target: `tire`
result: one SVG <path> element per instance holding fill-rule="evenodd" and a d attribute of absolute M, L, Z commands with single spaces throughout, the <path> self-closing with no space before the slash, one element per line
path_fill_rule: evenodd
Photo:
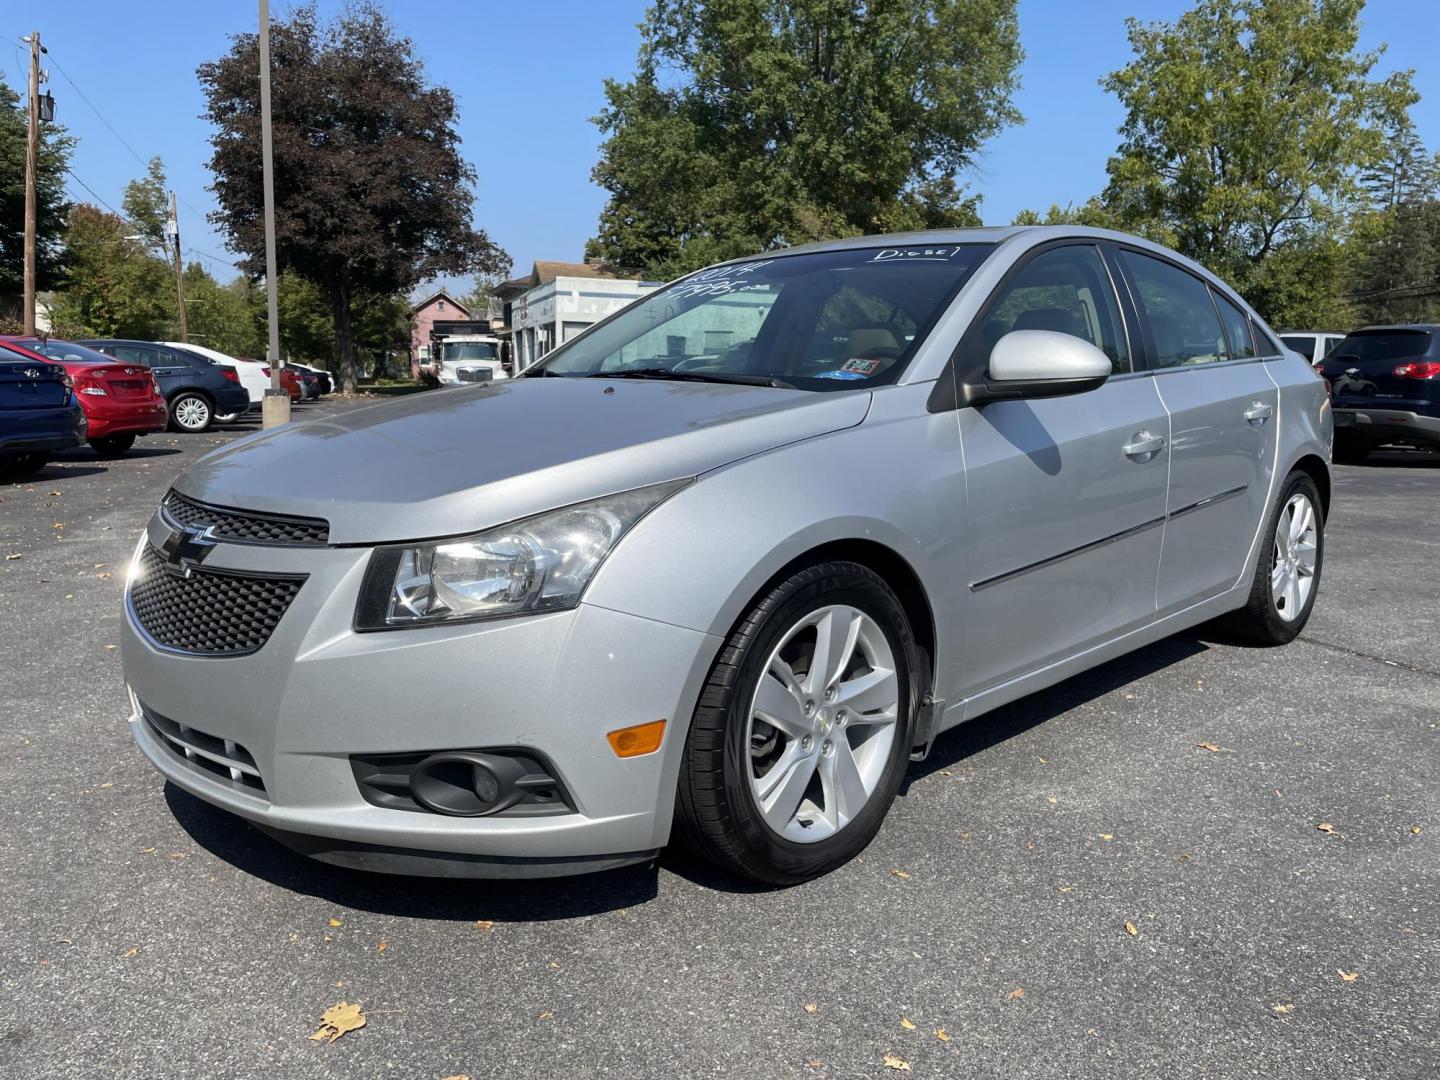
<path fill-rule="evenodd" d="M 1336 464 L 1359 465 L 1364 464 L 1373 448 L 1365 443 L 1336 439 L 1332 451 L 1332 458 Z"/>
<path fill-rule="evenodd" d="M 214 420 L 213 409 L 208 399 L 202 394 L 185 392 L 176 396 L 170 403 L 170 425 L 172 430 L 189 433 L 200 433 L 208 429 Z"/>
<path fill-rule="evenodd" d="M 118 458 L 127 452 L 134 444 L 137 436 L 133 433 L 124 434 L 101 437 L 89 440 L 89 444 L 100 458 Z"/>
<path fill-rule="evenodd" d="M 1324 517 L 1318 488 L 1311 476 L 1296 470 L 1288 476 L 1265 522 L 1264 542 L 1246 606 L 1221 620 L 1222 625 L 1238 637 L 1256 644 L 1270 646 L 1287 644 L 1299 634 L 1308 620 L 1318 595 L 1324 559 Z M 1277 588 L 1277 581 L 1289 580 L 1282 564 L 1278 530 L 1283 519 L 1288 526 L 1293 520 L 1290 515 L 1292 505 L 1298 498 L 1307 501 L 1313 518 L 1313 561 L 1309 575 L 1300 573 L 1299 578 L 1309 577 L 1309 585 L 1302 598 L 1287 594 L 1283 585 Z M 1303 554 L 1296 562 L 1303 564 Z"/>
<path fill-rule="evenodd" d="M 32 451 L 0 458 L 0 476 L 17 477 L 28 477 L 39 473 L 49 461 L 52 456 L 49 452 Z"/>
<path fill-rule="evenodd" d="M 681 836 L 704 857 L 733 873 L 770 885 L 793 885 L 827 873 L 861 852 L 877 832 L 903 778 L 910 753 L 921 663 L 910 624 L 898 597 L 876 573 L 854 562 L 835 561 L 804 568 L 776 584 L 749 609 L 727 639 L 702 689 L 686 743 L 677 797 L 677 825 Z M 827 696 L 810 661 L 820 644 L 822 623 L 829 639 L 848 642 L 832 655 L 834 695 Z M 791 731 L 764 721 L 757 706 L 778 701 Z M 760 787 L 773 779 L 775 791 L 768 821 Z M 789 813 L 787 793 L 799 802 L 793 815 Z"/>

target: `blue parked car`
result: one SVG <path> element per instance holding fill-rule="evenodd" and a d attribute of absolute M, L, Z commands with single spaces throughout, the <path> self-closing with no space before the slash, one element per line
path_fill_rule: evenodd
<path fill-rule="evenodd" d="M 171 430 L 195 433 L 208 429 L 216 416 L 243 413 L 250 407 L 249 397 L 234 367 L 214 363 L 199 353 L 151 342 L 120 339 L 81 340 L 80 343 L 126 363 L 142 365 L 149 368 L 167 402 Z"/>
<path fill-rule="evenodd" d="M 44 467 L 53 451 L 77 446 L 86 439 L 86 422 L 63 367 L 43 360 L 22 349 L 0 345 L 0 478 L 32 475 Z"/>
<path fill-rule="evenodd" d="M 1319 368 L 1331 387 L 1335 431 L 1334 460 L 1357 464 L 1381 444 L 1440 450 L 1440 325 L 1410 324 L 1367 327 L 1350 333 L 1328 353 Z"/>

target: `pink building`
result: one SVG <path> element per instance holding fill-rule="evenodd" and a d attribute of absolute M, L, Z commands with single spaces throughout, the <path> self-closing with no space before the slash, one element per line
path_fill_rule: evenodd
<path fill-rule="evenodd" d="M 420 368 L 430 363 L 431 331 L 437 321 L 463 320 L 471 318 L 469 310 L 443 290 L 438 290 L 412 307 L 410 354 L 412 377 L 418 377 Z"/>

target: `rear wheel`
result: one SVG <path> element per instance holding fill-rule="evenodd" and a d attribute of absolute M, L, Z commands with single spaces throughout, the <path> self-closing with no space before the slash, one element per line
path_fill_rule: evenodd
<path fill-rule="evenodd" d="M 101 458 L 113 458 L 121 456 L 131 448 L 136 440 L 136 435 L 132 433 L 101 437 L 89 440 L 89 444 Z"/>
<path fill-rule="evenodd" d="M 1266 524 L 1267 547 L 1261 552 L 1247 605 L 1227 618 L 1224 624 L 1238 635 L 1262 645 L 1280 645 L 1292 641 L 1303 628 L 1310 615 L 1318 593 L 1324 553 L 1324 525 L 1318 489 L 1312 477 L 1298 470 L 1289 475 Z"/>
<path fill-rule="evenodd" d="M 1364 463 L 1370 454 L 1372 447 L 1365 443 L 1349 440 L 1342 440 L 1337 438 L 1332 449 L 1332 457 L 1334 462 L 1338 464 L 1360 465 Z"/>
<path fill-rule="evenodd" d="M 34 475 L 41 471 L 50 459 L 51 455 L 47 452 L 33 451 L 14 455 L 0 457 L 0 476 L 7 476 L 25 477 Z"/>
<path fill-rule="evenodd" d="M 728 870 L 769 884 L 792 885 L 828 872 L 858 854 L 876 834 L 902 780 L 909 754 L 916 689 L 911 682 L 919 668 L 913 635 L 902 606 L 883 579 L 858 563 L 829 562 L 799 571 L 776 586 L 750 609 L 726 643 L 703 689 L 687 741 L 677 804 L 678 824 L 699 852 Z"/>
<path fill-rule="evenodd" d="M 202 395 L 194 393 L 182 393 L 170 402 L 170 417 L 172 427 L 183 432 L 196 433 L 205 431 L 212 423 L 213 413 L 209 401 Z"/>

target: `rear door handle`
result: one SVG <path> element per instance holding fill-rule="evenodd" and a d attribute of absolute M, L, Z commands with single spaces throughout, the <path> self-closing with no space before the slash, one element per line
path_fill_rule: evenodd
<path fill-rule="evenodd" d="M 1272 416 L 1274 411 L 1273 406 L 1256 400 L 1244 413 L 1245 419 L 1250 423 L 1258 426 L 1262 424 Z"/>
<path fill-rule="evenodd" d="M 1134 434 L 1131 441 L 1123 446 L 1123 452 L 1133 460 L 1143 462 L 1149 460 L 1165 446 L 1165 440 L 1163 436 L 1156 435 L 1146 430 L 1141 430 Z"/>

